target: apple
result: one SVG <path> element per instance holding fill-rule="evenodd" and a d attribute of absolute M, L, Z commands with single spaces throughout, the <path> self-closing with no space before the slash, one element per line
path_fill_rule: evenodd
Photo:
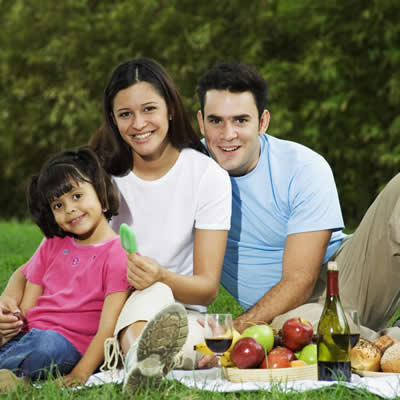
<path fill-rule="evenodd" d="M 269 368 L 267 366 L 267 357 L 266 358 L 265 356 L 263 360 L 259 366 L 260 369 L 265 369 Z"/>
<path fill-rule="evenodd" d="M 290 362 L 286 356 L 287 355 L 277 353 L 273 354 L 269 353 L 267 356 L 267 362 L 268 368 L 273 368 L 271 369 L 280 368 L 289 368 L 290 366 Z"/>
<path fill-rule="evenodd" d="M 258 367 L 265 357 L 265 352 L 262 346 L 258 341 L 253 338 L 249 337 L 243 337 L 238 340 L 232 350 L 231 355 L 231 359 L 235 364 L 238 368 L 243 369 L 250 368 L 254 368 Z"/>
<path fill-rule="evenodd" d="M 289 361 L 291 361 L 295 360 L 295 354 L 288 348 L 281 346 L 279 346 L 271 350 L 270 354 L 272 353 L 285 354 Z"/>
<path fill-rule="evenodd" d="M 267 356 L 263 361 L 260 366 L 260 368 L 288 368 L 291 361 L 295 360 L 295 356 L 293 352 L 289 349 L 281 346 L 277 346 L 279 347 L 274 348 L 269 352 Z"/>
<path fill-rule="evenodd" d="M 297 357 L 298 359 L 303 361 L 307 363 L 308 364 L 316 364 L 317 362 L 317 345 L 312 343 L 303 347 Z"/>
<path fill-rule="evenodd" d="M 267 352 L 271 350 L 274 344 L 274 332 L 270 326 L 263 324 L 265 325 L 254 325 L 247 328 L 242 332 L 242 337 L 251 337 L 261 344 L 265 350 Z"/>
<path fill-rule="evenodd" d="M 282 338 L 282 344 L 293 351 L 297 351 L 306 345 L 311 343 L 313 335 L 313 329 L 312 324 L 308 321 L 304 320 L 300 318 L 291 318 L 286 321 L 283 325 L 281 330 Z"/>
<path fill-rule="evenodd" d="M 283 347 L 279 346 L 271 350 L 260 366 L 260 368 L 286 368 L 290 367 L 290 362 L 295 359 L 294 353 L 290 349 Z"/>

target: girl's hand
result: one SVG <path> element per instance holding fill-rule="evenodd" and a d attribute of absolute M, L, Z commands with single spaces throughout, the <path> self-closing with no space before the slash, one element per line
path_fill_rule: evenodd
<path fill-rule="evenodd" d="M 163 273 L 163 269 L 158 263 L 151 259 L 145 256 L 141 256 L 136 254 L 128 254 L 127 269 L 127 279 L 131 286 L 133 286 L 135 289 L 142 290 L 152 285 L 153 283 L 161 281 Z"/>
<path fill-rule="evenodd" d="M 10 297 L 4 296 L 0 296 L 0 346 L 18 334 L 23 326 L 23 322 L 21 316 L 20 318 L 21 313 L 14 299 Z"/>

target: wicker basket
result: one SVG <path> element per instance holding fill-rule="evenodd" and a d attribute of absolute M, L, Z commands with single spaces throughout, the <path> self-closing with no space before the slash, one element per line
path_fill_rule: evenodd
<path fill-rule="evenodd" d="M 229 381 L 237 383 L 240 382 L 251 382 L 256 381 L 260 382 L 265 381 L 270 381 L 283 382 L 301 380 L 318 380 L 318 371 L 317 364 L 288 368 L 266 369 L 248 369 L 228 368 L 224 368 L 225 376 Z"/>

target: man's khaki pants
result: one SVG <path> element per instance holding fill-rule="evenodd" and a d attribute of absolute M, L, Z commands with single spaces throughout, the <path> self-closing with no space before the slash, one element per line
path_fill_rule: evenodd
<path fill-rule="evenodd" d="M 373 331 L 383 330 L 400 306 L 400 174 L 397 174 L 378 196 L 368 210 L 356 231 L 344 240 L 340 247 L 331 259 L 337 261 L 339 269 L 339 289 L 342 305 L 346 308 L 358 309 L 360 315 L 360 320 L 362 327 L 361 335 L 366 338 L 372 338 L 379 336 Z M 299 307 L 274 319 L 272 325 L 276 328 L 280 328 L 286 319 L 296 316 L 309 320 L 316 327 L 325 302 L 326 290 L 326 265 L 323 264 L 319 278 L 308 304 Z M 400 328 L 393 328 L 390 333 L 400 338 Z"/>

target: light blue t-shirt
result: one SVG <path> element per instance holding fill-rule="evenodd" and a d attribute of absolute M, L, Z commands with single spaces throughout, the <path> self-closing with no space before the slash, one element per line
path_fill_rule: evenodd
<path fill-rule="evenodd" d="M 283 251 L 287 235 L 295 233 L 332 229 L 333 233 L 323 263 L 328 260 L 338 248 L 346 235 L 341 232 L 343 221 L 336 187 L 331 169 L 323 157 L 301 144 L 279 139 L 265 134 L 259 138 L 261 146 L 260 159 L 255 169 L 245 176 L 231 177 L 232 189 L 232 217 L 221 279 L 221 283 L 242 306 L 246 310 L 255 304 L 281 279 Z"/>

